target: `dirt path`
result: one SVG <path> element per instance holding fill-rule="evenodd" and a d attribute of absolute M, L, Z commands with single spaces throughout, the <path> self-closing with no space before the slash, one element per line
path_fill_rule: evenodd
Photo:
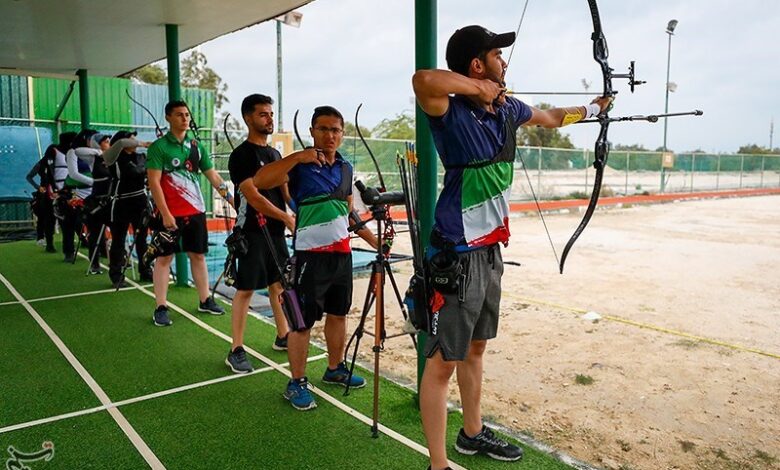
<path fill-rule="evenodd" d="M 699 201 L 599 211 L 570 254 L 564 276 L 559 275 L 551 249 L 537 217 L 521 217 L 512 221 L 513 239 L 503 258 L 522 263 L 523 267 L 505 266 L 500 336 L 489 343 L 485 364 L 483 411 L 488 418 L 550 444 L 575 457 L 606 468 L 658 469 L 675 468 L 780 468 L 780 206 L 780 197 Z M 389 341 L 381 362 L 384 371 L 415 381 L 415 353 L 404 337 Z M 559 252 L 579 221 L 580 214 L 547 215 L 547 222 Z M 355 313 L 361 307 L 367 281 L 355 281 Z M 389 330 L 398 330 L 400 315 L 388 300 Z M 411 267 L 401 265 L 397 278 L 404 287 Z M 605 317 L 596 323 L 580 318 L 586 310 Z M 682 334 L 708 338 L 734 347 L 713 345 Z M 403 240 L 397 241 L 397 252 L 409 252 Z M 457 389 L 453 379 L 450 398 L 457 403 Z M 629 322 L 637 322 L 658 328 L 642 328 Z M 749 353 L 738 347 L 759 350 Z"/>

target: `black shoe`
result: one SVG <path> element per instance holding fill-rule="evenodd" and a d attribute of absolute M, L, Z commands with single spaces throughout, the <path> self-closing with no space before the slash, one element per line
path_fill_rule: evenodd
<path fill-rule="evenodd" d="M 153 275 L 151 271 L 145 272 L 147 271 L 141 271 L 139 277 L 140 281 L 145 282 L 153 282 Z"/>
<path fill-rule="evenodd" d="M 230 352 L 225 361 L 225 363 L 231 370 L 233 372 L 237 374 L 244 374 L 254 371 L 253 366 L 247 357 L 246 352 L 242 346 L 240 346 Z"/>
<path fill-rule="evenodd" d="M 55 247 L 51 246 L 47 246 L 45 250 L 48 253 L 56 253 L 57 251 Z"/>
<path fill-rule="evenodd" d="M 123 288 L 128 287 L 128 285 L 125 281 L 124 279 L 123 279 L 116 282 L 113 282 L 113 286 L 115 289 L 119 289 Z"/>
<path fill-rule="evenodd" d="M 100 268 L 99 266 L 91 266 L 88 272 L 89 275 L 98 275 L 103 274 L 103 272 Z"/>
<path fill-rule="evenodd" d="M 462 427 L 456 439 L 455 449 L 460 453 L 470 455 L 481 453 L 498 460 L 505 461 L 516 461 L 521 459 L 523 455 L 522 449 L 499 438 L 495 435 L 491 429 L 483 425 L 481 432 L 472 438 L 467 437 Z"/>
<path fill-rule="evenodd" d="M 72 254 L 65 254 L 64 259 L 63 261 L 66 263 L 73 263 L 75 260 L 75 254 L 71 253 Z"/>
<path fill-rule="evenodd" d="M 288 335 L 287 333 L 284 337 L 280 338 L 281 337 L 276 337 L 274 342 L 271 348 L 277 351 L 284 351 L 288 349 Z"/>
<path fill-rule="evenodd" d="M 168 310 L 167 306 L 158 306 L 154 312 L 153 319 L 155 326 L 169 326 L 173 323 L 168 317 Z"/>
<path fill-rule="evenodd" d="M 224 314 L 224 309 L 218 305 L 216 303 L 212 297 L 208 297 L 205 301 L 200 302 L 198 309 L 199 312 L 208 313 L 214 315 L 220 315 Z"/>

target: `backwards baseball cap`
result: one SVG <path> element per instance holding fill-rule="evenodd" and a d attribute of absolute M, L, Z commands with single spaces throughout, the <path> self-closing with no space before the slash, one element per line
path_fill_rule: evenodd
<path fill-rule="evenodd" d="M 110 142 L 111 144 L 112 145 L 121 139 L 134 137 L 138 135 L 136 131 L 132 131 L 120 130 L 115 133 L 112 137 Z"/>
<path fill-rule="evenodd" d="M 112 135 L 99 132 L 94 134 L 91 138 L 94 147 L 98 147 L 103 140 L 110 139 Z"/>
<path fill-rule="evenodd" d="M 463 75 L 467 75 L 470 63 L 481 54 L 496 48 L 504 48 L 513 44 L 516 36 L 515 32 L 510 32 L 499 34 L 494 33 L 479 25 L 471 25 L 456 30 L 450 38 L 447 45 L 446 54 L 446 59 L 449 69 Z"/>

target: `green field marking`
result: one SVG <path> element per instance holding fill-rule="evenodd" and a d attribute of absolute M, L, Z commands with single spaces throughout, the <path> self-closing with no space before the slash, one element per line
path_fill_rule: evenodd
<path fill-rule="evenodd" d="M 169 312 L 174 325 L 167 327 L 157 327 L 152 323 L 153 300 L 138 291 L 123 291 L 113 294 L 98 295 L 81 298 L 76 302 L 72 299 L 53 300 L 34 304 L 39 313 L 71 350 L 113 401 L 126 399 L 226 375 L 227 369 L 224 362 L 229 345 L 173 311 Z"/>
<path fill-rule="evenodd" d="M 46 253 L 32 243 L 20 242 L 3 244 L 3 253 L 0 257 L 0 271 L 23 297 L 27 299 L 91 291 L 110 288 L 111 284 L 106 273 L 99 275 L 85 275 L 87 267 L 87 260 L 78 256 L 75 264 L 64 263 L 62 253 Z M 17 300 L 12 298 L 8 300 Z"/>
<path fill-rule="evenodd" d="M 377 439 L 370 438 L 369 427 L 322 400 L 316 409 L 304 412 L 294 410 L 281 395 L 288 379 L 277 373 L 265 373 L 256 376 L 189 391 L 151 401 L 129 405 L 120 409 L 164 464 L 170 468 L 262 468 L 357 469 L 370 468 L 407 469 L 424 469 L 428 464 L 425 456 L 384 435 Z"/>
<path fill-rule="evenodd" d="M 44 469 L 120 469 L 149 468 L 145 461 L 108 413 L 105 411 L 97 413 L 2 434 L 0 434 L 0 463 L 5 463 L 10 457 L 7 450 L 12 445 L 16 450 L 29 453 L 41 451 L 43 442 L 50 441 L 54 446 L 54 454 L 50 461 L 26 462 L 27 467 L 35 470 Z"/>
<path fill-rule="evenodd" d="M 0 422 L 0 427 L 17 424 L 77 410 L 95 407 L 101 405 L 98 400 L 37 323 L 21 305 L 0 306 L 0 328 L 4 337 L 0 343 Z M 0 447 L 1 456 L 4 447 Z"/>

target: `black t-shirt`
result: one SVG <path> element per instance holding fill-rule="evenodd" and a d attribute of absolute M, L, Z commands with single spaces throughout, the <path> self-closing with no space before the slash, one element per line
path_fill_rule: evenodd
<path fill-rule="evenodd" d="M 256 172 L 264 165 L 282 159 L 281 154 L 274 148 L 270 146 L 261 146 L 245 141 L 231 152 L 228 164 L 230 178 L 235 187 L 235 205 L 237 213 L 237 224 L 247 231 L 259 231 L 258 215 L 254 208 L 249 204 L 239 188 L 240 183 L 249 178 L 253 178 Z M 282 211 L 287 211 L 281 188 L 277 187 L 270 190 L 261 190 L 260 194 Z M 266 217 L 268 229 L 271 235 L 283 236 L 285 227 L 283 222 L 270 217 Z"/>

